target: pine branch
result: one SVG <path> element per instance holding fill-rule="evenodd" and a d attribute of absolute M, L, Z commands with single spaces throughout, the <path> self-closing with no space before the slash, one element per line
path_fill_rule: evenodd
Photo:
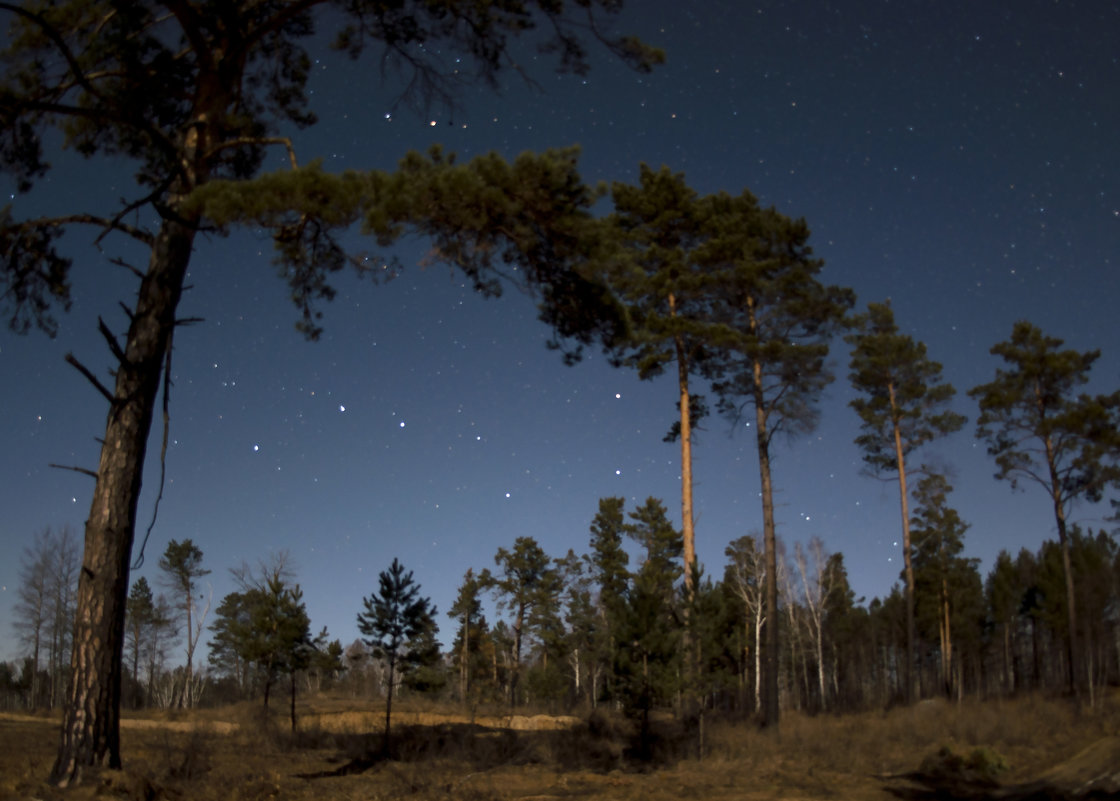
<path fill-rule="evenodd" d="M 22 16 L 34 22 L 47 37 L 51 40 L 66 62 L 77 83 L 89 93 L 100 100 L 104 100 L 103 96 L 89 83 L 85 74 L 76 58 L 70 50 L 60 32 L 41 15 L 20 6 L 5 2 L 0 2 L 0 8 Z"/>

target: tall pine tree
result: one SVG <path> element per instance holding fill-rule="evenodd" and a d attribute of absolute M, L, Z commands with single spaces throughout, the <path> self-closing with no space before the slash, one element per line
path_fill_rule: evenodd
<path fill-rule="evenodd" d="M 1049 497 L 1058 533 L 1065 584 L 1068 624 L 1066 645 L 1070 688 L 1079 693 L 1088 678 L 1081 669 L 1073 572 L 1070 560 L 1068 517 L 1072 505 L 1080 499 L 1098 500 L 1106 486 L 1117 481 L 1117 468 L 1113 460 L 1117 452 L 1116 410 L 1120 400 L 1120 391 L 1109 396 L 1074 394 L 1087 383 L 1092 365 L 1100 356 L 1099 350 L 1083 352 L 1062 348 L 1063 340 L 1048 336 L 1026 320 L 1014 324 L 1010 339 L 992 346 L 991 353 L 1001 358 L 1005 366 L 997 369 L 995 380 L 968 391 L 981 407 L 976 436 L 988 442 L 988 451 L 998 466 L 996 478 L 1009 481 L 1014 490 L 1023 480 L 1040 485 Z"/>
<path fill-rule="evenodd" d="M 858 317 L 858 330 L 845 338 L 853 347 L 849 378 L 854 388 L 862 394 L 849 403 L 861 419 L 861 433 L 855 440 L 863 452 L 865 463 L 873 474 L 897 473 L 901 511 L 906 609 L 906 697 L 913 702 L 915 689 L 915 580 L 912 562 L 907 459 L 912 452 L 936 438 L 960 429 L 967 419 L 947 408 L 956 390 L 941 379 L 942 365 L 927 358 L 926 345 L 899 331 L 890 304 L 871 303 L 866 314 Z"/>
<path fill-rule="evenodd" d="M 779 719 L 778 691 L 779 645 L 776 529 L 771 468 L 771 447 L 776 434 L 807 432 L 816 425 L 818 396 L 833 378 L 825 363 L 831 337 L 841 327 L 855 298 L 850 290 L 821 283 L 819 275 L 824 263 L 812 257 L 806 222 L 788 218 L 772 208 L 763 209 L 748 191 L 737 196 L 721 193 L 707 198 L 704 219 L 709 233 L 698 261 L 706 270 L 720 273 L 719 294 L 711 299 L 713 319 L 723 325 L 728 338 L 720 343 L 719 358 L 708 363 L 722 412 L 738 423 L 747 414 L 753 422 L 758 457 L 763 518 L 766 594 L 763 694 L 763 725 L 777 726 Z"/>

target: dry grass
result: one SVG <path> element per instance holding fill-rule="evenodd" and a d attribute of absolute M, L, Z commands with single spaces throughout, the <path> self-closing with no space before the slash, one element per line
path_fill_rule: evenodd
<path fill-rule="evenodd" d="M 381 754 L 381 715 L 374 704 L 357 707 L 350 699 L 316 698 L 304 707 L 299 731 L 292 733 L 279 709 L 266 718 L 255 704 L 174 716 L 150 714 L 123 728 L 124 772 L 105 771 L 77 790 L 61 793 L 44 785 L 57 741 L 57 727 L 44 718 L 0 719 L 0 798 L 238 799 L 256 801 L 268 799 L 526 799 L 593 798 L 614 801 L 659 801 L 663 799 L 890 798 L 878 776 L 913 770 L 941 749 L 961 754 L 984 748 L 983 759 L 1009 765 L 1008 779 L 1024 781 L 1102 737 L 1120 734 L 1120 716 L 1115 702 L 1094 713 L 1079 712 L 1065 701 L 1031 698 L 959 705 L 936 701 L 884 712 L 814 717 L 786 714 L 778 733 L 731 721 L 706 721 L 704 757 L 699 755 L 698 735 L 669 720 L 659 721 L 650 744 L 656 759 L 647 763 L 634 758 L 637 729 L 627 721 L 599 713 L 574 724 L 568 719 L 534 731 L 480 725 L 483 720 L 510 723 L 499 714 L 475 714 L 474 721 L 452 710 L 406 705 L 395 719 L 392 755 Z"/>

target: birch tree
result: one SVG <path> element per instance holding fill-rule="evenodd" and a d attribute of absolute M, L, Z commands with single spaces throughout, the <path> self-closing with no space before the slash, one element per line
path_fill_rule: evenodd
<path fill-rule="evenodd" d="M 765 574 L 766 564 L 763 551 L 759 546 L 757 535 L 748 535 L 732 541 L 724 551 L 729 560 L 725 572 L 725 580 L 743 604 L 746 613 L 745 620 L 746 631 L 745 642 L 752 644 L 754 665 L 753 678 L 753 711 L 757 714 L 760 708 L 761 688 L 761 634 L 765 616 Z"/>
<path fill-rule="evenodd" d="M 829 571 L 830 562 L 819 537 L 813 537 L 806 550 L 799 542 L 795 544 L 795 561 L 802 586 L 802 594 L 814 647 L 817 672 L 819 702 L 822 710 L 827 709 L 826 666 L 824 655 L 824 618 L 833 588 L 833 581 Z"/>

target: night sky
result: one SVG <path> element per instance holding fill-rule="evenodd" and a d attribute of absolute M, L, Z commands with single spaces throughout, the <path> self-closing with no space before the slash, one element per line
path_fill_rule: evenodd
<path fill-rule="evenodd" d="M 319 126 L 295 136 L 301 163 L 322 156 L 328 169 L 390 168 L 405 152 L 439 142 L 463 157 L 581 144 L 584 180 L 636 182 L 641 162 L 682 172 L 699 193 L 750 189 L 767 205 L 808 222 L 825 281 L 854 288 L 861 306 L 890 297 L 900 328 L 925 342 L 959 392 L 954 407 L 971 418 L 965 429 L 916 455 L 952 470 L 952 504 L 967 522 L 966 551 L 986 572 L 999 550 L 1034 549 L 1057 533 L 1047 500 L 1036 486 L 1014 494 L 974 436 L 976 410 L 964 392 L 995 375 L 989 348 L 1025 318 L 1079 350 L 1102 348 L 1091 391 L 1110 391 L 1120 385 L 1116 257 L 1120 242 L 1120 4 L 1105 2 L 681 2 L 632 2 L 615 27 L 666 48 L 668 61 L 651 75 L 639 75 L 597 51 L 588 76 L 556 76 L 550 60 L 519 49 L 537 89 L 510 73 L 498 94 L 479 87 L 463 94 L 460 111 L 413 112 L 393 103 L 398 84 L 380 84 L 376 67 L 321 50 L 312 87 Z M 426 243 L 410 240 L 394 251 L 407 269 L 383 286 L 346 277 L 326 312 L 323 340 L 309 344 L 293 329 L 297 315 L 271 262 L 271 242 L 243 232 L 199 241 L 180 314 L 206 320 L 176 333 L 166 489 L 141 573 L 156 583 L 156 561 L 170 539 L 190 538 L 204 550 L 213 607 L 234 587 L 226 569 L 289 550 L 314 628 L 351 643 L 362 597 L 375 591 L 377 574 L 398 556 L 439 608 L 444 643 L 455 635 L 447 614 L 465 569 L 491 567 L 496 549 L 531 535 L 553 556 L 585 552 L 599 497 L 625 495 L 629 511 L 650 495 L 662 498 L 680 523 L 679 447 L 661 440 L 676 415 L 673 380 L 641 382 L 594 351 L 572 368 L 549 350 L 531 298 L 513 289 L 497 300 L 479 299 L 447 266 L 422 266 Z M 70 525 L 80 538 L 92 480 L 48 463 L 95 467 L 106 410 L 103 400 L 62 358 L 69 350 L 102 376 L 112 360 L 96 332 L 97 316 L 123 330 L 117 299 L 132 301 L 132 278 L 91 247 L 94 232 L 72 234 L 74 305 L 55 337 L 0 335 L 0 659 L 19 655 L 10 626 L 21 550 L 42 527 Z M 838 341 L 832 359 L 837 379 L 822 401 L 821 424 L 812 435 L 777 441 L 773 450 L 778 530 L 788 547 L 816 536 L 844 556 L 855 592 L 869 599 L 889 593 L 902 568 L 897 483 L 863 475 L 847 373 L 847 346 Z M 696 548 L 709 575 L 721 576 L 728 541 L 762 529 L 753 429 L 709 417 L 694 441 Z M 18 216 L 85 209 L 104 214 L 132 190 L 128 164 L 87 163 L 66 156 L 36 194 L 16 198 Z M 156 497 L 160 432 L 156 421 L 141 504 L 138 545 Z M 1081 505 L 1073 519 L 1097 527 L 1107 509 Z"/>

